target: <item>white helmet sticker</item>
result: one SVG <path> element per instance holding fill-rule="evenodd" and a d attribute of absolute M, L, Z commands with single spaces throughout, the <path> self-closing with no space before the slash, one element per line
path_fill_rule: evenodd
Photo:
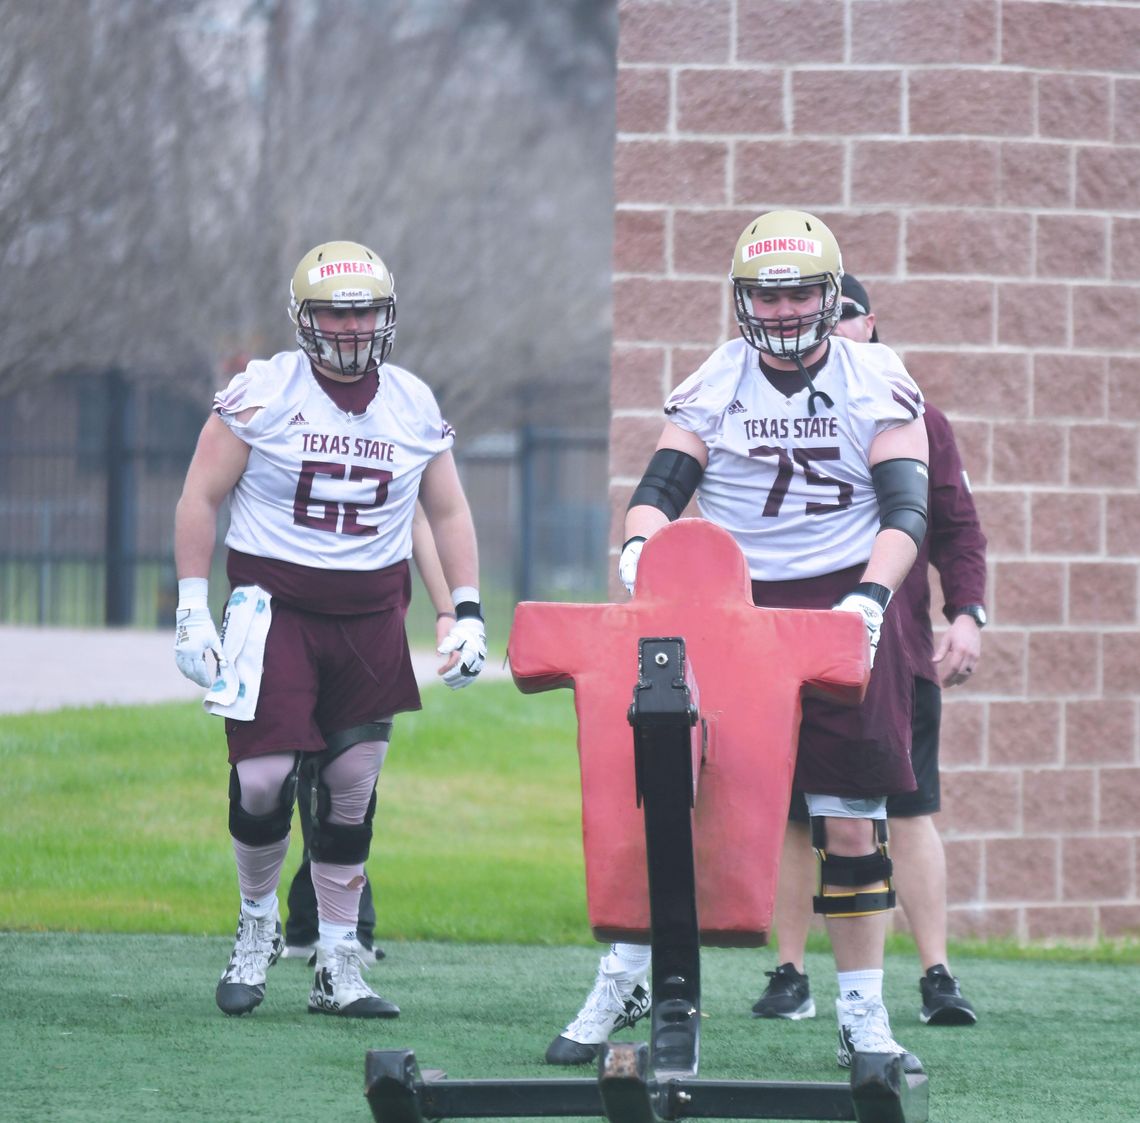
<path fill-rule="evenodd" d="M 746 262 L 757 256 L 789 252 L 806 254 L 817 257 L 823 257 L 823 243 L 817 240 L 800 237 L 773 237 L 761 239 L 744 247 L 743 258 Z"/>
<path fill-rule="evenodd" d="M 380 274 L 374 262 L 351 260 L 348 261 L 334 261 L 321 264 L 308 270 L 308 280 L 311 285 L 315 285 L 330 278 L 353 274 L 362 274 L 379 278 Z"/>
<path fill-rule="evenodd" d="M 350 303 L 365 301 L 371 302 L 373 298 L 372 294 L 368 290 L 360 288 L 344 288 L 334 290 L 331 295 L 330 299 L 335 303 L 341 302 Z"/>
<path fill-rule="evenodd" d="M 774 265 L 760 268 L 757 272 L 757 278 L 780 279 L 793 279 L 798 280 L 802 274 L 797 265 Z"/>

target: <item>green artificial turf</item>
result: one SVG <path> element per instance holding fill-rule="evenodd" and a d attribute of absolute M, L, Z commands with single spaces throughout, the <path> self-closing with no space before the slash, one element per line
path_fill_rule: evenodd
<path fill-rule="evenodd" d="M 3 1074 L 0 1119 L 127 1123 L 178 1118 L 198 1121 L 371 1120 L 363 1093 L 364 1058 L 367 1050 L 413 1048 L 421 1068 L 443 1068 L 452 1079 L 591 1076 L 591 1070 L 555 1070 L 541 1063 L 546 1045 L 576 1011 L 591 982 L 597 958 L 595 949 L 427 942 L 388 942 L 388 957 L 369 972 L 369 982 L 404 1011 L 396 1021 L 362 1022 L 306 1014 L 310 971 L 298 960 L 284 960 L 270 971 L 266 1001 L 250 1016 L 234 1020 L 217 1012 L 212 992 L 231 945 L 227 938 L 0 932 L 0 1055 Z M 954 966 L 982 1015 L 975 1027 L 938 1029 L 918 1024 L 917 959 L 900 953 L 888 960 L 886 991 L 896 1037 L 922 1058 L 931 1077 L 931 1123 L 1133 1123 L 1140 1118 L 1140 1083 L 1136 1077 L 1135 967 L 959 958 Z M 812 952 L 807 961 L 819 1012 L 815 1019 L 795 1023 L 754 1020 L 748 1012 L 774 963 L 766 951 L 710 949 L 703 953 L 701 1077 L 710 1079 L 843 1081 L 834 1059 L 834 976 L 829 956 Z M 646 1022 L 617 1036 L 621 1040 L 646 1040 Z"/>

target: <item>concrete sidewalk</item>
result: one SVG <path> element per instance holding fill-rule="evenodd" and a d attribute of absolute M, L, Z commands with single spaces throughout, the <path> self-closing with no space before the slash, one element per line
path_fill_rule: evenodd
<path fill-rule="evenodd" d="M 174 665 L 173 631 L 40 628 L 0 626 L 0 713 L 15 713 L 103 705 L 129 705 L 201 700 L 205 691 L 182 676 Z M 417 681 L 423 686 L 438 682 L 435 672 L 441 659 L 433 652 L 413 652 Z M 492 653 L 482 673 L 487 678 L 501 678 L 507 673 Z"/>

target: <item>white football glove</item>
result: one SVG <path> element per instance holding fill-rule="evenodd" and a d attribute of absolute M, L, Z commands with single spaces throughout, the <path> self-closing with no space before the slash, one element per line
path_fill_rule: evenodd
<path fill-rule="evenodd" d="M 179 581 L 179 599 L 176 614 L 175 658 L 179 671 L 186 677 L 204 688 L 209 689 L 217 679 L 220 669 L 228 664 L 222 652 L 222 644 L 209 610 L 207 596 L 207 578 L 187 578 Z"/>
<path fill-rule="evenodd" d="M 856 613 L 862 615 L 867 631 L 870 650 L 870 663 L 873 668 L 883 620 L 884 610 L 877 601 L 868 596 L 858 592 L 853 592 L 846 595 L 839 603 L 834 606 L 835 610 Z"/>
<path fill-rule="evenodd" d="M 618 575 L 631 597 L 634 592 L 639 559 L 646 540 L 644 536 L 636 536 L 629 539 L 625 544 L 619 559 Z"/>
<path fill-rule="evenodd" d="M 487 647 L 484 621 L 476 616 L 463 616 L 456 621 L 437 650 L 440 655 L 448 655 L 453 652 L 460 652 L 460 660 L 440 677 L 453 690 L 461 689 L 471 684 L 482 670 L 487 654 Z"/>

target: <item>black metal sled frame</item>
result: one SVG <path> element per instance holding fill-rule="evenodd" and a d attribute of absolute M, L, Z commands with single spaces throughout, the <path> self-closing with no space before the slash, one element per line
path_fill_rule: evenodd
<path fill-rule="evenodd" d="M 814 1120 L 855 1120 L 859 1123 L 927 1123 L 928 1085 L 926 1074 L 904 1074 L 898 1055 L 855 1053 L 849 1083 L 699 1080 L 700 964 L 692 812 L 704 740 L 692 668 L 686 663 L 684 638 L 642 638 L 639 642 L 639 675 L 628 717 L 633 729 L 638 798 L 645 815 L 652 956 L 651 1037 L 650 1043 L 605 1043 L 599 1057 L 597 1078 L 449 1080 L 440 1070 L 420 1070 L 413 1050 L 369 1050 L 366 1056 L 365 1093 L 376 1123 L 413 1123 L 452 1118 L 525 1118 L 597 1116 L 619 1123 L 644 1123 L 691 1118 Z"/>

